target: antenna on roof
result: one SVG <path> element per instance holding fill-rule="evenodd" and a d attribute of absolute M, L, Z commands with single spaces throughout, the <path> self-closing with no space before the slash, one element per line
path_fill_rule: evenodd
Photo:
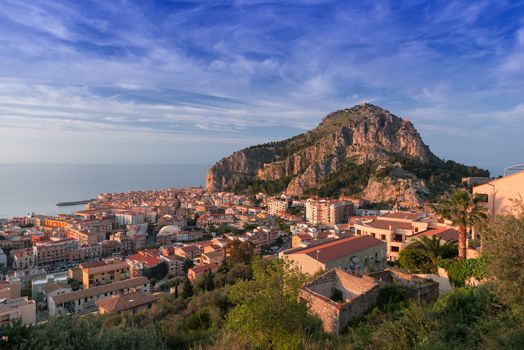
<path fill-rule="evenodd" d="M 515 165 L 508 167 L 504 169 L 504 176 L 507 176 L 509 172 L 518 172 L 524 170 L 524 164 L 519 164 Z"/>

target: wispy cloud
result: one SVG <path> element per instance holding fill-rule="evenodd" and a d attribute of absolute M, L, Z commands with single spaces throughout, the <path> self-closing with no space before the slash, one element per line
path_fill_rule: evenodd
<path fill-rule="evenodd" d="M 482 145 L 484 136 L 501 134 L 503 129 L 524 132 L 522 104 L 524 48 L 524 5 L 515 2 L 495 1 L 466 2 L 380 1 L 370 3 L 339 1 L 238 1 L 138 2 L 116 1 L 57 2 L 39 1 L 23 2 L 6 0 L 0 8 L 0 148 L 5 149 L 6 144 L 31 145 L 37 157 L 42 157 L 42 138 L 34 137 L 36 130 L 56 136 L 54 143 L 79 147 L 85 140 L 82 135 L 91 134 L 94 141 L 120 140 L 121 145 L 153 145 L 159 143 L 191 145 L 207 162 L 222 157 L 224 151 L 251 144 L 290 136 L 313 126 L 328 112 L 364 101 L 376 103 L 413 120 L 430 144 L 446 136 L 448 141 L 467 131 L 469 143 Z M 158 150 L 173 162 L 186 157 L 187 148 Z M 12 156 L 0 151 L 0 162 Z M 69 135 L 78 135 L 78 143 Z"/>

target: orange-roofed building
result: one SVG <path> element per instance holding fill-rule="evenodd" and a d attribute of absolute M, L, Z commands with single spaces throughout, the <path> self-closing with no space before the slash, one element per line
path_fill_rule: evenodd
<path fill-rule="evenodd" d="M 127 258 L 127 262 L 129 263 L 131 271 L 131 277 L 135 277 L 139 276 L 143 274 L 144 269 L 150 270 L 158 265 L 163 262 L 159 257 L 155 256 L 148 256 L 140 252 L 136 254 L 132 255 Z"/>
<path fill-rule="evenodd" d="M 199 277 L 201 276 L 208 271 L 210 271 L 214 274 L 218 269 L 219 265 L 215 263 L 211 264 L 196 266 L 188 270 L 187 276 L 190 281 L 194 281 L 195 280 Z"/>
<path fill-rule="evenodd" d="M 348 272 L 356 274 L 361 274 L 367 271 L 380 271 L 385 267 L 386 257 L 386 243 L 371 236 L 352 236 L 354 237 L 343 238 L 314 245 L 309 246 L 305 248 L 294 248 L 280 253 L 280 257 L 295 262 L 303 273 L 313 274 L 320 270 L 328 270 L 335 267 Z"/>

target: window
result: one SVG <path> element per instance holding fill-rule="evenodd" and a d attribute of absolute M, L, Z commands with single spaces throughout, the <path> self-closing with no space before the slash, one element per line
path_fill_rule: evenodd
<path fill-rule="evenodd" d="M 397 246 L 392 246 L 391 248 L 391 252 L 399 252 L 399 247 Z"/>
<path fill-rule="evenodd" d="M 477 193 L 476 196 L 480 202 L 487 203 L 489 200 L 489 196 L 486 194 Z"/>

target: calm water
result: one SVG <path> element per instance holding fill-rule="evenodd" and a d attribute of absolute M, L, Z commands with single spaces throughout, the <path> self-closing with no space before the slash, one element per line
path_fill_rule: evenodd
<path fill-rule="evenodd" d="M 0 218 L 26 215 L 32 212 L 40 214 L 52 215 L 60 213 L 70 213 L 83 207 L 83 205 L 77 206 L 57 207 L 55 203 L 95 198 L 97 194 L 105 192 L 123 192 L 131 190 L 139 190 L 160 189 L 170 187 L 183 187 L 205 185 L 205 178 L 208 165 L 178 165 L 168 164 L 164 165 L 138 164 L 134 165 L 120 164 L 112 165 L 100 164 L 0 164 Z"/>

